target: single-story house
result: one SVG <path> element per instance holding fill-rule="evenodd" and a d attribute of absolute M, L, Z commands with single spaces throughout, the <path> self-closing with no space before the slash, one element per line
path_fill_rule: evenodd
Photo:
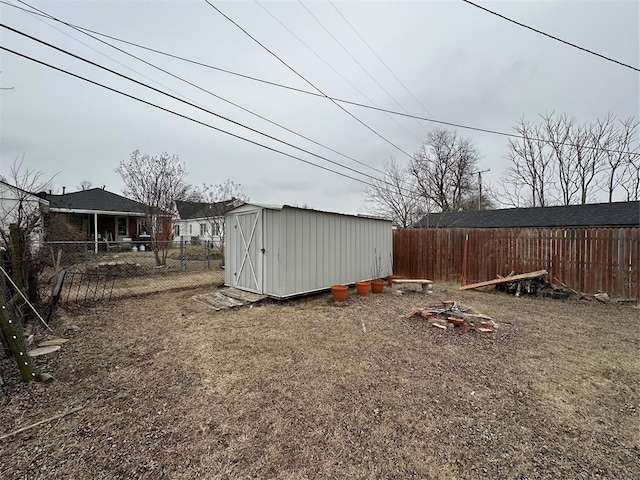
<path fill-rule="evenodd" d="M 85 190 L 57 195 L 43 193 L 39 195 L 50 203 L 49 216 L 63 218 L 74 230 L 84 235 L 84 239 L 93 241 L 97 252 L 99 242 L 107 242 L 146 241 L 150 240 L 151 225 L 147 225 L 149 208 L 143 204 L 120 195 L 108 191 L 102 188 L 94 188 Z M 157 222 L 158 240 L 162 241 L 171 240 L 171 214 L 167 212 L 161 212 L 158 216 L 154 215 L 152 220 Z"/>
<path fill-rule="evenodd" d="M 242 200 L 232 198 L 232 199 L 213 203 L 185 201 L 175 201 L 176 209 L 178 213 L 178 218 L 174 220 L 174 241 L 184 241 L 188 242 L 199 241 L 208 241 L 219 247 L 224 240 L 224 219 L 227 212 L 243 204 Z"/>
<path fill-rule="evenodd" d="M 49 208 L 50 202 L 43 198 L 3 181 L 0 181 L 0 230 L 2 233 L 0 240 L 0 244 L 8 240 L 10 224 L 20 224 L 23 228 L 31 221 L 35 226 L 30 235 L 32 248 L 37 249 L 44 237 L 43 223 L 44 217 Z"/>
<path fill-rule="evenodd" d="M 578 205 L 539 207 L 470 211 L 463 211 L 427 214 L 413 226 L 417 228 L 554 228 L 581 228 L 632 227 L 640 227 L 640 201 L 631 201 Z"/>

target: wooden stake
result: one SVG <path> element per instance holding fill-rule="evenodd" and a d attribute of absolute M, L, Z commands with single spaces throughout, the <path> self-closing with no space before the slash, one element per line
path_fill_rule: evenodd
<path fill-rule="evenodd" d="M 76 412 L 86 407 L 80 406 L 63 413 L 54 416 L 37 422 L 28 426 L 21 428 L 7 434 L 0 436 L 0 441 L 36 427 L 43 424 L 59 419 Z"/>
<path fill-rule="evenodd" d="M 5 304 L 4 296 L 0 293 L 0 329 L 10 348 L 24 381 L 30 381 L 35 379 L 35 373 L 32 367 L 32 363 L 27 352 L 24 336 L 19 328 L 17 323 L 19 320 L 11 317 Z"/>

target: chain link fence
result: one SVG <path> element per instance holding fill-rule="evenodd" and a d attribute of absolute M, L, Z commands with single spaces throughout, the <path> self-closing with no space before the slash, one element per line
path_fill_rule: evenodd
<path fill-rule="evenodd" d="M 223 253 L 221 249 L 210 242 L 193 240 L 188 242 L 181 240 L 156 244 L 156 252 L 151 243 L 130 241 L 122 242 L 64 241 L 44 242 L 40 249 L 40 258 L 45 264 L 42 279 L 42 297 L 58 295 L 60 303 L 79 303 L 89 301 L 99 301 L 177 289 L 221 284 L 224 280 Z M 64 270 L 64 278 L 61 288 L 54 292 L 59 276 Z"/>

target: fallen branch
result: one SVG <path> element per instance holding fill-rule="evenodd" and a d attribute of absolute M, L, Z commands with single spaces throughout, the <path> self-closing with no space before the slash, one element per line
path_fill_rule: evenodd
<path fill-rule="evenodd" d="M 76 412 L 83 409 L 85 406 L 80 406 L 63 413 L 54 416 L 37 422 L 28 426 L 21 428 L 7 434 L 0 436 L 0 440 L 3 440 L 41 425 L 59 419 Z"/>
<path fill-rule="evenodd" d="M 365 334 L 367 333 L 365 324 L 363 319 L 361 319 L 361 324 L 363 333 Z"/>
<path fill-rule="evenodd" d="M 561 281 L 556 277 L 554 277 L 554 280 L 558 282 L 563 288 L 567 289 L 576 295 L 580 296 L 582 294 L 575 290 L 569 287 Z"/>

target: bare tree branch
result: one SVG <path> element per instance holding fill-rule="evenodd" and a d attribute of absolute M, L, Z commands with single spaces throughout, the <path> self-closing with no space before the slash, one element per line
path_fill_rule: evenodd
<path fill-rule="evenodd" d="M 191 187 L 185 183 L 186 170 L 184 165 L 176 155 L 170 155 L 164 152 L 160 155 L 154 156 L 142 154 L 137 150 L 130 155 L 129 161 L 121 161 L 119 168 L 115 170 L 121 177 L 125 185 L 123 193 L 130 198 L 142 204 L 145 211 L 146 225 L 151 237 L 151 245 L 154 252 L 157 266 L 165 265 L 170 232 L 170 225 L 165 232 L 162 226 L 162 218 L 167 218 L 175 209 L 175 201 L 188 197 L 191 191 Z"/>
<path fill-rule="evenodd" d="M 414 155 L 410 165 L 410 171 L 414 178 L 419 192 L 426 205 L 433 205 L 444 212 L 463 209 L 467 198 L 474 195 L 475 187 L 475 173 L 480 156 L 479 152 L 470 139 L 460 138 L 456 132 L 442 129 L 431 130 L 427 135 L 427 139 L 418 152 Z"/>
<path fill-rule="evenodd" d="M 417 191 L 417 184 L 409 169 L 403 168 L 392 157 L 389 162 L 385 164 L 384 170 L 385 174 L 370 182 L 370 186 L 365 189 L 363 193 L 366 203 L 366 210 L 374 215 L 390 219 L 399 226 L 405 228 L 414 224 L 425 213 L 424 203 L 418 194 L 411 193 Z"/>

